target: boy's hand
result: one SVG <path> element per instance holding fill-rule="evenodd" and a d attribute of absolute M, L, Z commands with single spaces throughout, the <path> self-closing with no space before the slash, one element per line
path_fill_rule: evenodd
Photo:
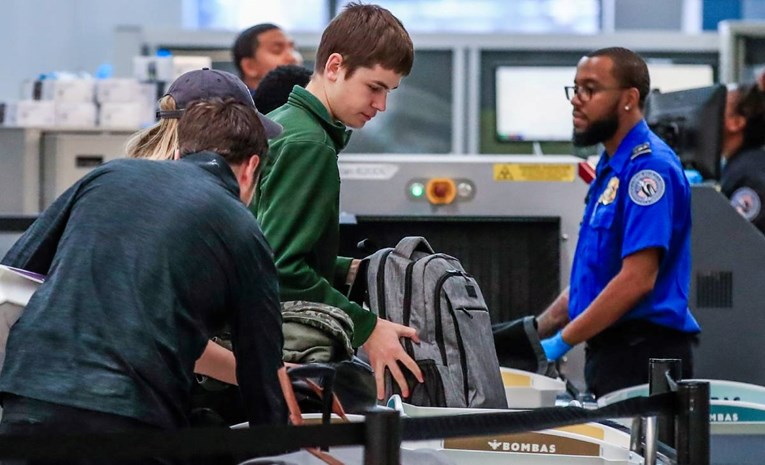
<path fill-rule="evenodd" d="M 414 329 L 378 318 L 377 324 L 367 341 L 363 346 L 369 357 L 369 360 L 374 372 L 377 388 L 377 398 L 382 400 L 384 396 L 384 375 L 386 366 L 390 371 L 393 377 L 399 386 L 403 397 L 410 397 L 409 389 L 404 375 L 398 365 L 399 361 L 413 373 L 420 383 L 424 381 L 421 371 L 414 360 L 407 354 L 399 340 L 402 336 L 410 339 L 419 344 L 419 339 Z"/>

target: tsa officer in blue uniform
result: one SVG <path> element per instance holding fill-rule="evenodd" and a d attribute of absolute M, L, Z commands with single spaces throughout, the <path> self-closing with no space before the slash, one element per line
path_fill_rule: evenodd
<path fill-rule="evenodd" d="M 757 84 L 749 84 L 728 89 L 725 116 L 723 127 L 723 157 L 726 161 L 720 182 L 721 190 L 730 200 L 733 207 L 743 216 L 761 231 L 765 233 L 765 151 L 763 147 L 765 143 L 765 93 Z"/>
<path fill-rule="evenodd" d="M 680 358 L 683 362 L 683 377 L 692 376 L 692 345 L 700 328 L 688 308 L 687 301 L 690 279 L 690 234 L 691 226 L 690 189 L 678 157 L 646 124 L 641 110 L 651 85 L 646 63 L 634 52 L 621 48 L 606 48 L 590 53 L 578 62 L 574 85 L 565 89 L 573 107 L 574 145 L 589 146 L 602 143 L 605 149 L 596 171 L 596 178 L 590 186 L 571 273 L 570 286 L 539 318 L 540 335 L 551 335 L 541 343 L 549 360 L 557 360 L 575 345 L 586 341 L 585 379 L 589 390 L 597 396 L 623 388 L 648 382 L 648 358 Z"/>

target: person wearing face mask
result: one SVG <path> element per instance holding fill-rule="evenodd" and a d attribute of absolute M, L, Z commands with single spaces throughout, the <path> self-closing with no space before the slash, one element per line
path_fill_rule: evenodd
<path fill-rule="evenodd" d="M 643 116 L 644 101 L 650 90 L 650 78 L 645 61 L 631 50 L 615 47 L 594 51 L 579 60 L 573 86 L 566 87 L 566 95 L 573 107 L 573 143 L 578 146 L 590 146 L 600 143 L 605 146 L 588 193 L 570 278 L 570 285 L 538 319 L 540 336 L 548 338 L 541 343 L 549 360 L 558 360 L 576 344 L 586 342 L 585 380 L 589 391 L 597 396 L 648 381 L 649 358 L 682 358 L 683 378 L 691 377 L 693 369 L 692 346 L 700 329 L 688 307 L 690 276 L 690 237 L 691 225 L 690 188 L 678 158 L 669 146 L 650 130 Z"/>
<path fill-rule="evenodd" d="M 295 48 L 294 41 L 277 25 L 269 23 L 262 23 L 253 26 L 241 32 L 235 41 L 232 48 L 232 58 L 240 77 L 254 95 L 261 80 L 272 70 L 283 65 L 302 65 L 302 57 Z"/>

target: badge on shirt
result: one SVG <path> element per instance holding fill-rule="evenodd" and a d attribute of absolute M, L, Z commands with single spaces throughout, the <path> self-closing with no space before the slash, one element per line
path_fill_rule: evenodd
<path fill-rule="evenodd" d="M 741 187 L 732 194 L 730 201 L 731 204 L 736 210 L 740 214 L 750 222 L 754 220 L 759 215 L 761 208 L 761 201 L 758 194 L 752 189 L 748 187 Z"/>
<path fill-rule="evenodd" d="M 665 190 L 665 183 L 662 177 L 656 171 L 650 170 L 643 170 L 633 175 L 629 183 L 629 197 L 635 203 L 642 206 L 646 206 L 651 205 L 657 202 L 663 197 Z"/>
<path fill-rule="evenodd" d="M 652 152 L 650 144 L 648 142 L 641 144 L 633 148 L 630 159 L 633 160 L 639 156 L 647 154 L 649 154 Z"/>
<path fill-rule="evenodd" d="M 599 198 L 599 203 L 603 205 L 608 205 L 612 203 L 615 199 L 619 185 L 619 179 L 615 176 L 609 180 L 606 188 Z"/>

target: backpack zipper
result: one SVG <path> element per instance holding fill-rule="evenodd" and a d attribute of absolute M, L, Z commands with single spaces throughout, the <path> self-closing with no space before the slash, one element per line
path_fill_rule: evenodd
<path fill-rule="evenodd" d="M 463 386 L 465 402 L 465 407 L 469 406 L 469 394 L 468 379 L 467 366 L 466 353 L 462 339 L 458 321 L 454 310 L 449 299 L 447 298 L 447 302 L 450 313 L 455 329 L 456 336 L 458 344 L 458 348 L 460 356 L 460 362 L 463 380 Z M 462 310 L 472 319 L 473 317 L 466 310 Z"/>
<path fill-rule="evenodd" d="M 436 342 L 439 348 L 443 365 L 448 365 L 445 344 L 443 336 L 441 313 L 441 300 L 440 295 L 445 281 L 452 277 L 460 276 L 461 272 L 457 270 L 449 270 L 439 278 L 436 284 L 434 292 L 434 299 L 436 307 L 435 315 L 436 319 L 436 326 L 435 330 Z"/>
<path fill-rule="evenodd" d="M 384 290 L 385 272 L 385 267 L 388 256 L 393 252 L 393 249 L 388 249 L 382 253 L 378 264 L 377 283 L 377 293 L 378 315 L 380 318 L 387 319 L 386 314 L 385 289 Z"/>
<path fill-rule="evenodd" d="M 476 307 L 462 306 L 464 307 L 460 307 L 457 309 L 463 311 L 466 315 L 467 316 L 472 319 L 473 317 L 474 316 L 470 314 L 470 312 L 479 311 L 488 312 L 488 309 L 485 307 Z"/>
<path fill-rule="evenodd" d="M 412 295 L 412 280 L 413 268 L 416 262 L 417 261 L 411 261 L 407 266 L 405 270 L 405 282 L 403 302 L 403 325 L 408 327 L 410 326 Z M 405 348 L 410 357 L 414 358 L 414 354 L 412 342 L 410 338 L 404 338 Z"/>

